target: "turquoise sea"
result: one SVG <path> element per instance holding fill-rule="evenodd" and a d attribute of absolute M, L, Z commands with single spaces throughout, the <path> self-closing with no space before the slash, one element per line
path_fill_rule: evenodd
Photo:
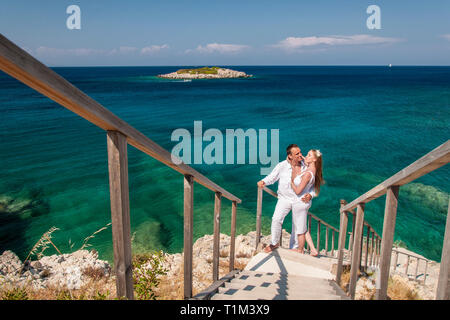
<path fill-rule="evenodd" d="M 53 68 L 57 72 L 118 116 L 169 151 L 177 144 L 171 140 L 171 133 L 178 128 L 184 128 L 193 133 L 194 121 L 202 121 L 203 129 L 216 128 L 225 134 L 225 129 L 279 129 L 279 160 L 284 160 L 286 145 L 296 142 L 305 154 L 310 148 L 319 148 L 323 152 L 325 185 L 309 210 L 334 226 L 339 227 L 339 199 L 352 200 L 448 140 L 450 135 L 450 67 L 329 67 L 229 66 L 255 76 L 247 79 L 194 80 L 190 82 L 159 79 L 155 76 L 189 66 L 174 67 L 123 67 Z M 81 248 L 84 239 L 110 222 L 109 186 L 107 161 L 106 132 L 5 74 L 0 72 L 0 253 L 8 249 L 15 251 L 23 260 L 41 235 L 54 226 L 60 229 L 51 234 L 53 243 L 64 253 Z M 131 221 L 134 252 L 162 249 L 171 253 L 183 251 L 183 176 L 130 146 L 128 147 Z M 447 165 L 401 188 L 396 228 L 395 240 L 430 259 L 440 261 L 450 188 L 450 169 Z M 261 177 L 259 164 L 249 164 L 248 157 L 245 164 L 197 164 L 192 167 L 243 200 L 237 211 L 237 233 L 246 233 L 255 229 L 257 182 Z M 194 188 L 194 239 L 213 232 L 214 194 L 197 183 Z M 89 241 L 103 259 L 112 260 L 112 234 L 109 226 Z M 366 218 L 381 236 L 385 196 L 366 205 Z M 269 234 L 275 199 L 265 194 L 263 208 L 263 233 Z M 231 205 L 225 198 L 222 202 L 221 232 L 229 234 Z M 290 214 L 285 220 L 284 229 L 291 230 Z M 51 247 L 44 253 L 53 254 L 55 250 Z"/>

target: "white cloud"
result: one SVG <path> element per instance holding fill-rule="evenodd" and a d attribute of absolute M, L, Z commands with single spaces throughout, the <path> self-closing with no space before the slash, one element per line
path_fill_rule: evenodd
<path fill-rule="evenodd" d="M 441 36 L 443 38 L 449 41 L 450 41 L 450 34 L 445 34 Z"/>
<path fill-rule="evenodd" d="M 161 51 L 161 50 L 169 48 L 170 47 L 166 44 L 162 45 L 154 45 L 145 47 L 140 50 L 140 52 L 142 55 L 151 54 Z"/>
<path fill-rule="evenodd" d="M 106 52 L 103 50 L 92 49 L 86 48 L 64 49 L 41 46 L 36 49 L 36 55 L 49 56 L 71 55 L 80 56 L 86 56 L 96 54 L 102 54 Z"/>
<path fill-rule="evenodd" d="M 251 47 L 245 45 L 231 44 L 227 44 L 211 43 L 204 46 L 199 45 L 196 49 L 189 49 L 184 52 L 186 53 L 197 52 L 206 54 L 215 53 L 228 54 L 232 54 L 240 52 Z"/>
<path fill-rule="evenodd" d="M 107 53 L 111 55 L 120 54 L 130 54 L 135 52 L 139 50 L 137 49 L 139 48 L 126 46 L 121 46 L 117 49 L 113 49 Z"/>
<path fill-rule="evenodd" d="M 356 45 L 375 44 L 380 44 L 393 43 L 401 41 L 401 39 L 385 37 L 380 37 L 362 34 L 358 35 L 349 35 L 351 36 L 334 35 L 322 37 L 313 36 L 309 37 L 289 37 L 272 46 L 273 47 L 282 49 L 288 51 L 296 51 L 299 49 L 304 49 L 305 47 L 322 46 Z"/>

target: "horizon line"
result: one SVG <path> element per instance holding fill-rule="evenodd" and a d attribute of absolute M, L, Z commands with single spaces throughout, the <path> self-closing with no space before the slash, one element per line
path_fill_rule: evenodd
<path fill-rule="evenodd" d="M 348 64 L 336 65 L 300 65 L 266 64 L 262 64 L 254 65 L 250 64 L 246 65 L 234 64 L 207 64 L 203 65 L 191 64 L 182 64 L 178 65 L 71 65 L 47 65 L 51 68 L 55 68 L 86 67 L 84 68 L 93 67 L 151 67 L 194 67 L 209 66 L 240 67 L 389 67 L 389 64 L 370 64 L 352 65 Z M 411 65 L 407 64 L 403 65 L 394 65 L 393 63 L 391 67 L 450 67 L 450 65 Z"/>

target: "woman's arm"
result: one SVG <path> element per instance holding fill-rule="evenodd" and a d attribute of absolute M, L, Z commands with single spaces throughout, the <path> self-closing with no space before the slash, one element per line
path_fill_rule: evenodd
<path fill-rule="evenodd" d="M 300 184 L 297 186 L 295 185 L 294 180 L 296 178 L 292 178 L 291 181 L 291 185 L 294 191 L 297 195 L 301 193 L 304 189 L 311 178 L 312 176 L 312 173 L 308 171 L 308 172 L 311 176 L 309 176 L 305 174 L 302 177 Z"/>

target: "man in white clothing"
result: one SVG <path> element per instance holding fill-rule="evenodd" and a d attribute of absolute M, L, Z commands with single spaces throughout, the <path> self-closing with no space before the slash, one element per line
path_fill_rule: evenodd
<path fill-rule="evenodd" d="M 285 217 L 293 208 L 293 203 L 298 200 L 298 198 L 291 186 L 292 172 L 292 166 L 300 164 L 302 171 L 306 169 L 300 149 L 296 144 L 292 144 L 287 147 L 287 159 L 281 162 L 274 168 L 270 174 L 256 184 L 261 188 L 274 183 L 278 180 L 278 199 L 272 219 L 271 232 L 271 244 L 265 248 L 265 252 L 270 252 L 278 247 L 282 229 L 282 225 Z M 305 237 L 304 235 L 300 237 L 300 242 L 295 241 L 297 237 L 291 237 L 290 247 L 296 247 L 303 248 L 305 243 Z M 306 203 L 310 201 L 315 194 L 313 190 L 311 193 L 305 195 L 301 200 Z"/>

